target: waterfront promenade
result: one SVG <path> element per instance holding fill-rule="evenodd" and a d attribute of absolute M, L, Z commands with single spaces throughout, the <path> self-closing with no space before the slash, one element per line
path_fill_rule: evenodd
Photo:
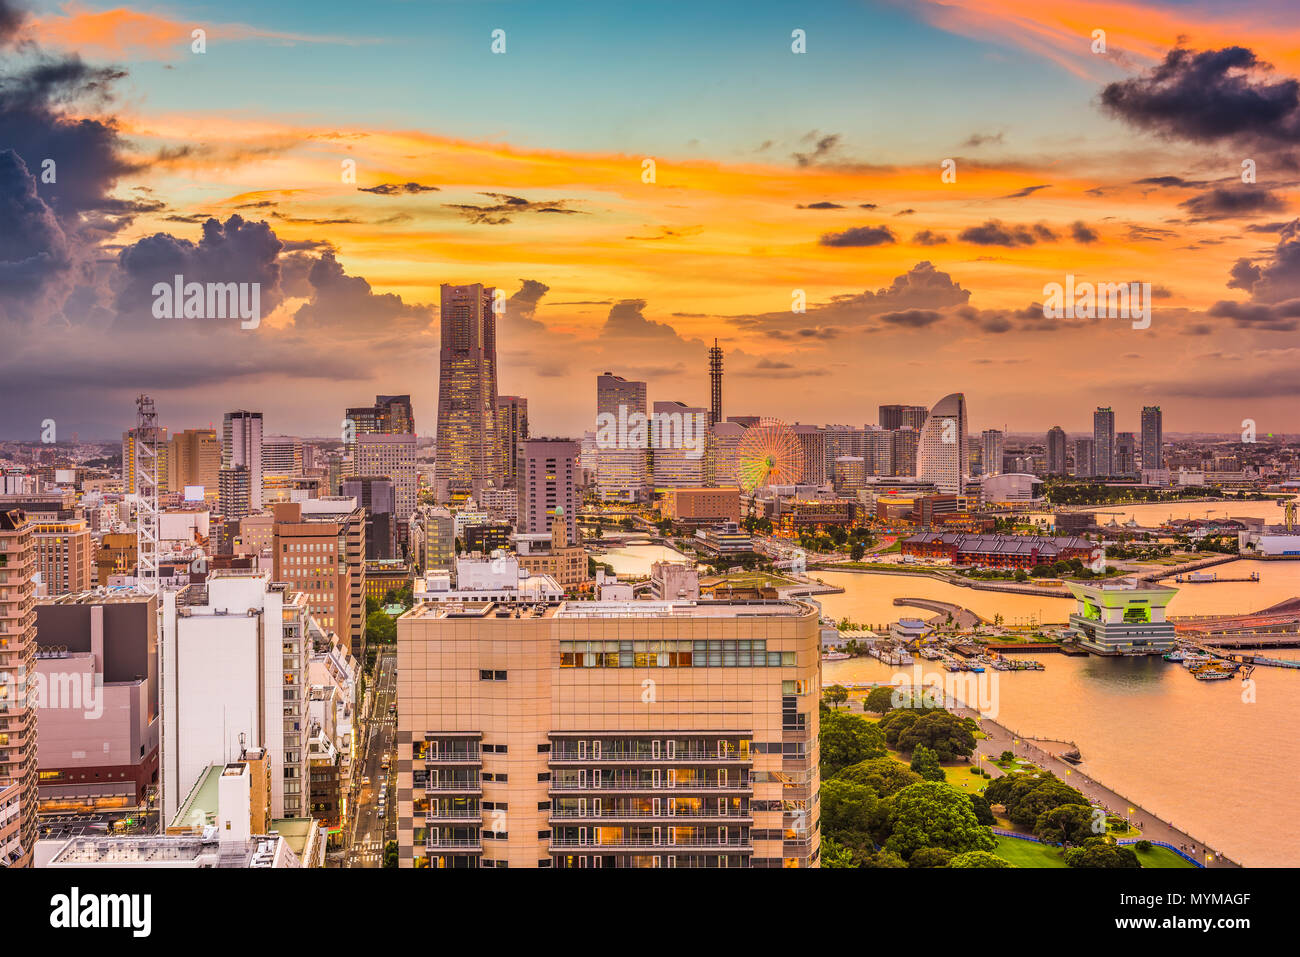
<path fill-rule="evenodd" d="M 1142 808 L 1036 744 L 989 719 L 983 718 L 973 709 L 950 702 L 950 706 L 958 715 L 975 717 L 987 737 L 977 742 L 977 750 L 971 761 L 978 762 L 996 778 L 1006 773 L 993 762 L 1005 751 L 1010 751 L 1057 775 L 1060 779 L 1081 792 L 1092 802 L 1121 818 L 1126 818 L 1142 832 L 1141 837 L 1154 843 L 1164 843 L 1182 850 L 1189 857 L 1207 867 L 1236 868 L 1240 866 L 1203 842 Z M 979 754 L 985 755 L 985 760 L 980 762 Z M 1133 809 L 1133 814 L 1126 814 L 1129 808 Z"/>

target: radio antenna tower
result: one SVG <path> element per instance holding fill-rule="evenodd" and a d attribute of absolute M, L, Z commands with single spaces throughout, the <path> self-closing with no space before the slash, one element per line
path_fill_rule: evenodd
<path fill-rule="evenodd" d="M 158 452 L 159 434 L 156 411 L 151 396 L 140 394 L 137 399 L 137 424 L 133 438 L 134 456 L 134 480 L 137 503 L 137 589 L 141 594 L 157 595 L 159 590 Z"/>
<path fill-rule="evenodd" d="M 711 385 L 711 407 L 709 417 L 709 423 L 711 427 L 722 421 L 722 392 L 723 352 L 715 338 L 714 346 L 709 349 L 709 362 Z"/>

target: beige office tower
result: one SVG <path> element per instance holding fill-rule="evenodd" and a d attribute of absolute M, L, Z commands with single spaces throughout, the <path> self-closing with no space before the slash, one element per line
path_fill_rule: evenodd
<path fill-rule="evenodd" d="M 712 487 L 739 486 L 741 481 L 739 448 L 741 440 L 746 430 L 744 426 L 736 422 L 724 421 L 711 425 L 706 460 L 705 485 Z"/>
<path fill-rule="evenodd" d="M 35 548 L 30 520 L 22 508 L 0 509 L 0 866 L 30 867 L 37 831 L 38 765 L 37 761 L 36 616 L 34 597 Z"/>
<path fill-rule="evenodd" d="M 649 430 L 645 419 L 647 412 L 646 382 L 628 380 L 608 372 L 597 377 L 596 462 L 596 484 L 602 501 L 636 502 L 640 499 L 647 482 L 647 450 L 649 446 Z"/>
<path fill-rule="evenodd" d="M 554 602 L 517 608 L 493 603 L 422 603 L 398 620 L 398 773 L 396 798 L 400 867 L 818 867 L 819 626 L 816 606 L 798 602 L 636 601 Z"/>
<path fill-rule="evenodd" d="M 169 458 L 171 452 L 166 429 L 161 427 L 155 427 L 143 431 L 139 428 L 134 428 L 123 433 L 122 477 L 124 493 L 135 494 L 137 490 L 137 444 L 141 441 L 152 442 L 156 448 L 158 493 L 162 494 L 175 490 L 169 484 L 170 471 Z"/>
<path fill-rule="evenodd" d="M 356 499 L 342 496 L 311 499 L 304 502 L 278 503 L 271 506 L 274 517 L 272 532 L 273 578 L 307 594 L 309 614 L 324 628 L 348 642 L 349 649 L 358 659 L 364 655 L 365 592 L 365 511 L 357 505 Z"/>
<path fill-rule="evenodd" d="M 205 497 L 215 498 L 218 492 L 222 450 L 215 429 L 187 429 L 172 437 L 168 445 L 167 458 L 167 490 L 183 492 L 186 487 L 203 486 Z"/>
<path fill-rule="evenodd" d="M 520 444 L 529 437 L 527 398 L 519 396 L 498 396 L 496 404 L 497 431 L 501 458 L 500 468 L 503 485 L 508 488 L 516 488 L 520 472 Z"/>
<path fill-rule="evenodd" d="M 477 284 L 461 286 L 445 285 L 441 287 L 441 332 L 436 464 L 435 479 L 441 496 L 470 493 L 488 483 L 500 485 L 500 451 L 497 439 L 496 420 L 497 381 L 494 288 Z"/>
<path fill-rule="evenodd" d="M 417 438 L 413 433 L 400 434 L 360 434 L 356 436 L 354 474 L 361 476 L 386 476 L 393 482 L 395 515 L 398 523 L 407 524 L 415 511 L 418 488 L 418 476 L 416 468 Z"/>
<path fill-rule="evenodd" d="M 35 567 L 45 588 L 44 594 L 52 596 L 83 592 L 95 585 L 95 545 L 92 532 L 84 519 L 49 520 L 41 519 L 32 524 L 36 563 Z"/>

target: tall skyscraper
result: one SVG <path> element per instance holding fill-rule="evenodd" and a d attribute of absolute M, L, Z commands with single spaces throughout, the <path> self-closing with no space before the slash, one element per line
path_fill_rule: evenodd
<path fill-rule="evenodd" d="M 0 510 L 0 558 L 4 585 L 0 589 L 0 781 L 0 860 L 5 866 L 30 867 L 38 828 L 37 694 L 36 679 L 36 611 L 33 603 L 35 556 L 32 526 L 22 508 Z"/>
<path fill-rule="evenodd" d="M 711 389 L 711 405 L 708 425 L 713 426 L 723 420 L 722 407 L 723 352 L 716 338 L 714 344 L 709 351 L 709 358 Z"/>
<path fill-rule="evenodd" d="M 911 428 L 899 428 L 901 429 L 886 431 L 890 437 L 891 451 L 891 469 L 887 474 L 894 476 L 915 476 L 917 466 L 917 454 L 920 434 L 919 430 Z"/>
<path fill-rule="evenodd" d="M 225 414 L 223 424 L 222 469 L 229 469 L 242 466 L 248 469 L 248 488 L 249 508 L 251 512 L 261 511 L 262 505 L 263 464 L 262 459 L 263 425 L 262 413 L 239 410 Z"/>
<path fill-rule="evenodd" d="M 1060 426 L 1054 426 L 1048 432 L 1046 438 L 1046 473 L 1050 475 L 1063 475 L 1067 474 L 1066 451 L 1066 434 Z"/>
<path fill-rule="evenodd" d="M 982 432 L 981 441 L 982 471 L 985 476 L 993 476 L 1003 474 L 1004 432 L 990 429 Z"/>
<path fill-rule="evenodd" d="M 518 531 L 522 534 L 550 533 L 552 524 L 558 518 L 566 525 L 566 541 L 578 543 L 576 482 L 578 469 L 579 443 L 568 439 L 552 438 L 537 438 L 524 441 L 520 483 L 518 487 Z"/>
<path fill-rule="evenodd" d="M 221 467 L 222 447 L 214 429 L 188 429 L 174 435 L 169 443 L 167 453 L 167 474 L 166 489 L 181 492 L 187 487 L 202 486 L 207 497 L 215 497 L 219 486 L 219 471 Z"/>
<path fill-rule="evenodd" d="M 608 372 L 597 377 L 597 424 L 596 481 L 602 501 L 623 501 L 634 502 L 640 499 L 647 482 L 647 452 L 649 445 L 649 428 L 644 424 L 638 432 L 633 425 L 638 415 L 643 422 L 648 410 L 645 382 L 628 380 Z"/>
<path fill-rule="evenodd" d="M 910 428 L 919 432 L 923 426 L 929 411 L 926 407 L 905 405 L 880 405 L 879 410 L 879 424 L 883 429 L 892 430 L 903 428 Z"/>
<path fill-rule="evenodd" d="M 705 455 L 708 433 L 708 410 L 675 401 L 654 402 L 654 416 L 649 428 L 653 466 L 653 480 L 656 487 L 661 488 L 703 485 L 705 480 Z"/>
<path fill-rule="evenodd" d="M 1142 409 L 1141 418 L 1141 468 L 1144 470 L 1164 468 L 1162 419 L 1161 406 L 1147 406 Z"/>
<path fill-rule="evenodd" d="M 802 484 L 821 485 L 827 484 L 829 480 L 826 458 L 826 433 L 820 427 L 795 423 L 791 428 L 802 449 L 803 471 L 800 481 Z"/>
<path fill-rule="evenodd" d="M 517 487 L 518 480 L 520 443 L 529 437 L 527 398 L 510 395 L 497 397 L 497 427 L 502 459 L 501 466 L 502 480 L 505 487 L 513 489 Z"/>
<path fill-rule="evenodd" d="M 249 467 L 242 465 L 219 469 L 218 510 L 227 521 L 236 521 L 250 515 L 255 511 L 251 506 L 251 480 Z"/>
<path fill-rule="evenodd" d="M 920 433 L 917 452 L 917 478 L 935 483 L 938 492 L 945 494 L 960 494 L 963 490 L 963 482 L 968 455 L 967 450 L 967 411 L 963 393 L 955 393 L 944 397 L 932 409 Z"/>
<path fill-rule="evenodd" d="M 742 424 L 730 421 L 724 421 L 718 423 L 710 429 L 705 471 L 705 485 L 712 487 L 728 487 L 740 485 L 740 473 L 739 446 L 746 429 Z"/>
<path fill-rule="evenodd" d="M 500 485 L 500 454 L 496 425 L 497 375 L 496 335 L 493 288 L 474 284 L 462 286 L 446 285 L 441 286 L 441 333 L 436 464 L 436 480 L 440 496 L 470 493 L 487 484 Z"/>
<path fill-rule="evenodd" d="M 1115 430 L 1114 413 L 1110 407 L 1098 407 L 1094 414 L 1093 457 L 1093 474 L 1099 477 L 1108 477 L 1115 474 Z"/>
<path fill-rule="evenodd" d="M 1076 439 L 1074 450 L 1074 476 L 1079 477 L 1093 477 L 1097 475 L 1095 460 L 1094 440 L 1089 438 Z"/>

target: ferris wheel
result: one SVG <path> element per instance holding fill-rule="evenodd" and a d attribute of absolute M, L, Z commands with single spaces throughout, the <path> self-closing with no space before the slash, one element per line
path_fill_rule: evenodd
<path fill-rule="evenodd" d="M 744 432 L 738 446 L 738 471 L 742 488 L 748 493 L 767 485 L 793 484 L 801 479 L 804 469 L 804 459 L 802 447 L 795 433 L 784 423 L 774 418 L 764 417 Z"/>

